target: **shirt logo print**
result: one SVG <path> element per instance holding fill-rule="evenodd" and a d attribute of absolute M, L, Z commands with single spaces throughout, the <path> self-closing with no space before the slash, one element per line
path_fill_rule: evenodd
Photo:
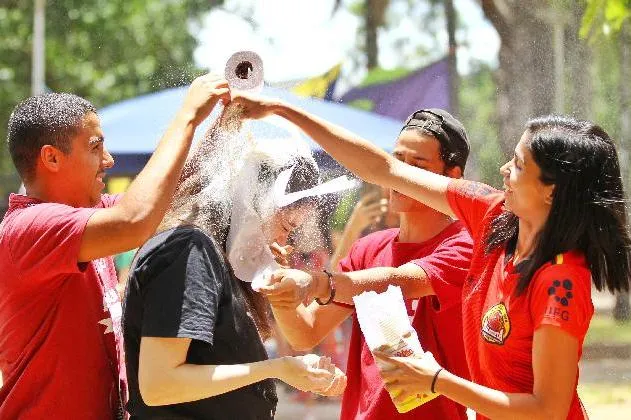
<path fill-rule="evenodd" d="M 117 293 L 115 289 L 108 289 L 105 293 L 103 300 L 103 311 L 110 315 L 97 323 L 105 326 L 104 334 L 113 333 L 117 335 L 122 331 L 121 327 L 122 307 Z"/>
<path fill-rule="evenodd" d="M 548 289 L 548 296 L 554 296 L 555 301 L 559 303 L 564 306 L 569 306 L 570 301 L 573 297 L 573 285 L 572 281 L 568 279 L 562 280 L 556 280 L 552 281 L 551 285 Z"/>
<path fill-rule="evenodd" d="M 103 333 L 106 334 L 113 333 L 118 336 L 122 331 L 121 321 L 122 317 L 122 306 L 116 290 L 112 288 L 107 288 L 107 285 L 103 284 L 104 291 L 103 302 L 103 310 L 106 316 L 97 323 L 105 327 Z M 100 279 L 106 278 L 107 272 L 107 265 L 103 259 L 97 259 L 92 262 L 99 278 Z"/>
<path fill-rule="evenodd" d="M 481 333 L 484 340 L 492 344 L 503 345 L 510 333 L 511 325 L 507 310 L 504 303 L 498 303 L 487 310 L 482 320 L 482 329 Z"/>

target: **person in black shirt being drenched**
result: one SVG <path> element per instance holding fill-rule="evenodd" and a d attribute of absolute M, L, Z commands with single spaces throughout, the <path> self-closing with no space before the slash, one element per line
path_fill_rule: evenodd
<path fill-rule="evenodd" d="M 219 121 L 213 126 L 187 162 L 171 207 L 156 234 L 140 248 L 131 267 L 123 312 L 123 325 L 130 398 L 127 407 L 132 419 L 154 418 L 183 419 L 268 419 L 274 417 L 277 401 L 273 379 L 277 378 L 299 389 L 329 395 L 342 394 L 346 377 L 328 359 L 313 355 L 269 359 L 262 341 L 270 336 L 267 301 L 246 283 L 270 272 L 285 254 L 286 248 L 282 246 L 291 232 L 299 226 L 314 206 L 313 198 L 296 195 L 315 186 L 319 183 L 319 171 L 313 158 L 306 153 L 267 152 L 254 145 L 248 151 L 247 142 L 238 145 L 239 135 L 228 106 Z M 226 130 L 234 132 L 226 137 Z"/>

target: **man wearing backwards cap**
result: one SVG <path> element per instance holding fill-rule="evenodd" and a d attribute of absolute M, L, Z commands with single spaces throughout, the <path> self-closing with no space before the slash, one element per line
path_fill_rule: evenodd
<path fill-rule="evenodd" d="M 361 333 L 352 305 L 352 297 L 368 290 L 382 292 L 391 284 L 401 286 L 412 321 L 424 350 L 432 352 L 441 365 L 458 372 L 458 376 L 469 377 L 462 339 L 461 289 L 468 270 L 472 251 L 472 241 L 463 224 L 392 189 L 390 203 L 392 210 L 400 214 L 401 227 L 373 233 L 355 242 L 348 256 L 341 261 L 337 272 L 305 272 L 297 270 L 278 270 L 261 290 L 269 298 L 277 321 L 288 341 L 297 350 L 311 349 L 349 316 L 354 316 L 347 368 L 348 383 L 343 397 L 341 419 L 382 419 L 393 418 L 466 419 L 465 407 L 440 396 L 405 414 L 398 413 L 385 388 L 377 367 Z M 469 151 L 469 143 L 463 125 L 447 112 L 438 108 L 416 111 L 407 120 L 401 131 L 394 148 L 393 157 L 410 165 L 455 178 L 462 177 Z M 310 118 L 289 118 L 319 141 L 318 130 L 328 130 L 327 135 L 336 135 L 338 128 L 318 126 L 318 120 Z M 292 111 L 283 105 L 275 104 L 273 110 L 283 117 Z M 316 301 L 305 306 L 301 301 L 308 297 L 316 297 Z M 251 102 L 246 101 L 246 112 L 251 111 Z"/>

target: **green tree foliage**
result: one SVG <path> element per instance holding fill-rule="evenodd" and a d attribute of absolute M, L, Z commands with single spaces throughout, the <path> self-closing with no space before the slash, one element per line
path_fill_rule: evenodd
<path fill-rule="evenodd" d="M 46 85 L 49 90 L 73 92 L 90 100 L 98 107 L 117 101 L 168 87 L 185 84 L 200 71 L 193 66 L 194 39 L 189 30 L 190 26 L 199 23 L 205 12 L 222 2 L 199 0 L 173 0 L 155 1 L 133 0 L 56 0 L 47 2 L 46 13 Z M 5 139 L 8 118 L 13 107 L 31 93 L 31 63 L 34 2 L 30 0 L 10 0 L 0 2 L 0 92 L 0 138 Z M 7 192 L 15 189 L 17 182 L 4 140 L 0 149 L 0 198 L 4 198 Z"/>
<path fill-rule="evenodd" d="M 378 66 L 379 47 L 378 42 L 378 31 L 385 26 L 385 15 L 391 0 L 361 0 L 353 3 L 350 8 L 353 13 L 361 17 L 362 23 L 360 30 L 360 35 L 362 39 L 360 45 L 366 56 L 366 68 L 372 69 Z M 335 0 L 333 12 L 335 13 L 342 5 L 342 0 Z"/>
<path fill-rule="evenodd" d="M 631 15 L 631 0 L 587 0 L 587 5 L 583 19 L 580 33 L 583 38 L 593 38 L 602 35 L 607 35 L 612 32 L 615 33 L 619 31 L 625 23 L 629 24 L 628 20 Z"/>
<path fill-rule="evenodd" d="M 370 70 L 366 75 L 364 79 L 359 86 L 362 87 L 379 84 L 386 83 L 402 78 L 408 75 L 411 71 L 405 68 L 386 69 L 379 67 Z"/>
<path fill-rule="evenodd" d="M 382 51 L 396 51 L 396 57 L 392 65 L 414 69 L 426 63 L 443 57 L 446 52 L 447 46 L 440 35 L 445 28 L 445 20 L 443 8 L 443 0 L 428 0 L 422 1 L 400 0 L 336 0 L 333 14 L 343 7 L 358 18 L 360 22 L 357 38 L 356 50 L 350 52 L 350 58 L 351 63 L 345 63 L 345 67 L 350 64 L 354 67 L 353 71 L 374 70 L 379 70 L 379 58 Z M 386 32 L 390 33 L 386 40 L 382 35 Z"/>

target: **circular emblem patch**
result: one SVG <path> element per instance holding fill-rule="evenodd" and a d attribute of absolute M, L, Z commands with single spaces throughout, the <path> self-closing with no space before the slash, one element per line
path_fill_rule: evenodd
<path fill-rule="evenodd" d="M 493 344 L 503 345 L 510 332 L 511 326 L 506 307 L 503 303 L 498 303 L 487 310 L 482 320 L 482 335 L 485 340 L 486 341 Z"/>

